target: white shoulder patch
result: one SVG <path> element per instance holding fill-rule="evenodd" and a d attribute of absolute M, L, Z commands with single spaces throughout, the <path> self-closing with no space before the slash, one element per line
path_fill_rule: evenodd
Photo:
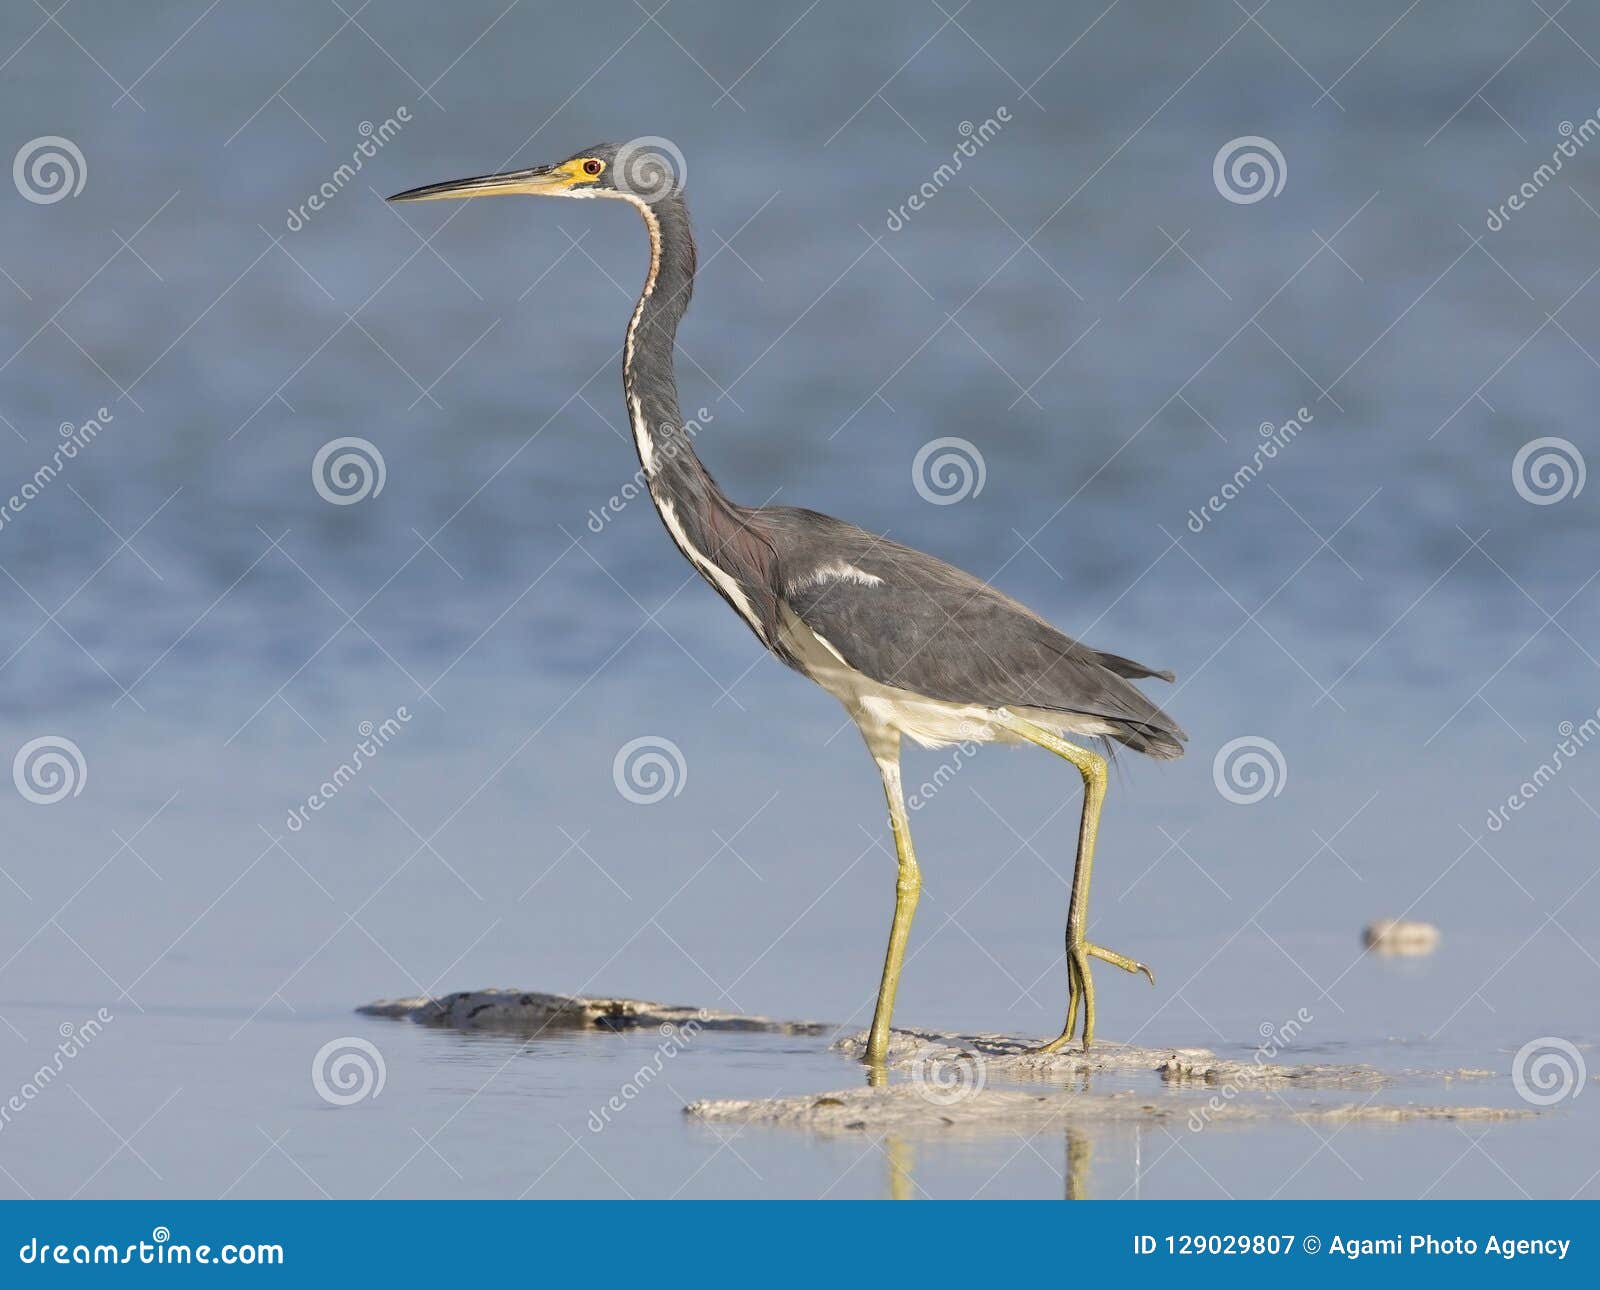
<path fill-rule="evenodd" d="M 809 587 L 821 585 L 826 582 L 848 582 L 869 587 L 882 585 L 882 578 L 842 561 L 834 561 L 817 567 L 800 577 L 789 582 L 787 588 L 791 595 Z"/>

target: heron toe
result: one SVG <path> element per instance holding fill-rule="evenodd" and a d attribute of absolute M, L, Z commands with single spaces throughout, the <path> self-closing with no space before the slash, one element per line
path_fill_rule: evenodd
<path fill-rule="evenodd" d="M 1094 990 L 1088 963 L 1089 958 L 1097 958 L 1131 973 L 1143 973 L 1154 986 L 1155 980 L 1152 969 L 1147 965 L 1094 944 L 1083 942 L 1071 947 L 1068 952 L 1069 986 L 1069 1005 L 1062 1033 L 1048 1043 L 1029 1050 L 1032 1054 L 1050 1054 L 1060 1051 L 1073 1039 L 1080 999 L 1084 1007 L 1083 1048 L 1088 1051 L 1093 1041 L 1095 1020 Z"/>
<path fill-rule="evenodd" d="M 1088 955 L 1098 958 L 1131 973 L 1143 973 L 1149 980 L 1153 987 L 1156 983 L 1152 969 L 1143 963 L 1089 943 L 1085 948 Z"/>
<path fill-rule="evenodd" d="M 1077 966 L 1069 956 L 1069 1005 L 1062 1032 L 1054 1039 L 1045 1044 L 1026 1050 L 1029 1054 L 1040 1055 L 1048 1055 L 1059 1051 L 1069 1043 L 1073 1037 L 1082 988 L 1077 977 Z"/>

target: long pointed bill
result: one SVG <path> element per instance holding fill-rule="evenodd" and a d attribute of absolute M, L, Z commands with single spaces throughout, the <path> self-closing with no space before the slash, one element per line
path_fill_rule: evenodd
<path fill-rule="evenodd" d="M 513 194 L 556 194 L 566 191 L 579 176 L 573 175 L 571 166 L 543 166 L 527 169 L 443 182 L 411 189 L 391 196 L 386 200 L 393 202 L 403 202 Z"/>

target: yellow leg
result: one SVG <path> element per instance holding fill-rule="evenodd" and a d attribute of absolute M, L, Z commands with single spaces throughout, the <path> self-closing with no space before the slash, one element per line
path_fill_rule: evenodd
<path fill-rule="evenodd" d="M 1095 1025 L 1094 987 L 1087 960 L 1095 957 L 1130 972 L 1143 972 L 1154 985 L 1154 974 L 1146 965 L 1086 941 L 1088 894 L 1099 820 L 1107 783 L 1107 764 L 1103 757 L 1068 742 L 1040 726 L 1002 710 L 999 715 L 1002 724 L 1024 738 L 1066 759 L 1080 771 L 1085 789 L 1077 855 L 1072 882 L 1066 936 L 1069 988 L 1069 1005 L 1065 1024 L 1060 1035 L 1037 1051 L 1048 1053 L 1060 1050 L 1073 1038 L 1080 997 L 1083 1005 L 1083 1046 L 1086 1051 L 1092 1043 Z"/>
<path fill-rule="evenodd" d="M 873 749 L 883 781 L 896 848 L 898 867 L 895 909 L 883 972 L 867 1047 L 866 1062 L 880 1068 L 886 1060 L 892 1013 L 911 925 L 921 887 L 920 871 L 915 858 L 901 784 L 898 744 L 889 750 Z"/>

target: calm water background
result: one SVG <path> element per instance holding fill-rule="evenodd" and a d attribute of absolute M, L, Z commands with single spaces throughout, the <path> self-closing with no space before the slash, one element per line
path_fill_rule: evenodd
<path fill-rule="evenodd" d="M 102 436 L 0 530 L 0 683 L 5 757 L 40 735 L 72 739 L 88 764 L 81 794 L 46 807 L 0 793 L 0 1094 L 10 1095 L 98 1007 L 116 1019 L 0 1132 L 0 1192 L 21 1195 L 884 1195 L 890 1144 L 697 1129 L 678 1114 L 685 1100 L 836 1088 L 859 1077 L 816 1039 L 705 1035 L 603 1134 L 587 1117 L 655 1052 L 655 1035 L 469 1039 L 352 1016 L 371 997 L 494 985 L 627 994 L 864 1026 L 879 968 L 894 869 L 873 769 L 833 702 L 775 664 L 679 559 L 643 501 L 588 527 L 636 468 L 617 391 L 616 346 L 646 260 L 642 229 L 621 204 L 502 202 L 387 209 L 378 195 L 423 182 L 563 157 L 596 139 L 666 135 L 686 154 L 705 270 L 681 339 L 684 406 L 711 410 L 701 451 L 731 494 L 828 509 L 988 576 L 1074 634 L 1179 672 L 1169 703 L 1193 737 L 1184 762 L 1124 765 L 1112 784 L 1093 899 L 1096 940 L 1154 963 L 1160 989 L 1099 972 L 1105 1035 L 1250 1054 L 1264 1025 L 1313 1015 L 1291 1058 L 1493 1069 L 1494 1079 L 1385 1096 L 1513 1105 L 1512 1055 L 1532 1038 L 1596 1041 L 1600 749 L 1587 748 L 1498 833 L 1485 820 L 1599 704 L 1596 487 L 1534 506 L 1512 484 L 1517 449 L 1551 434 L 1600 461 L 1592 408 L 1600 385 L 1600 151 L 1583 152 L 1497 233 L 1485 220 L 1600 103 L 1600 13 L 1574 5 L 1548 24 L 1534 5 L 1271 4 L 1254 27 L 1233 4 L 923 4 L 670 4 L 655 23 L 635 4 L 127 5 L 80 0 L 52 22 L 23 5 L 0 15 L 5 148 L 64 135 L 87 162 L 82 194 L 52 204 L 0 199 L 0 492 L 20 488 L 54 452 L 60 424 L 112 412 Z M 897 1019 L 913 1024 L 1054 1034 L 1066 993 L 1058 955 L 1078 798 L 1070 771 L 1041 756 L 985 749 L 915 815 L 927 885 Z M 1526 1124 L 1091 1135 L 1090 1195 L 1596 1195 L 1599 1091 Z M 932 1196 L 1061 1195 L 1068 1147 L 1057 1133 L 912 1150 L 916 1183 Z M 312 1055 L 349 1034 L 377 1043 L 387 1071 L 380 1097 L 336 1110 L 312 1089 Z M 1211 176 L 1217 150 L 1243 135 L 1269 136 L 1288 166 L 1282 194 L 1248 205 L 1222 200 Z M 371 439 L 386 461 L 382 494 L 333 507 L 311 485 L 316 450 L 347 434 Z M 936 436 L 969 439 L 985 462 L 983 491 L 943 507 L 919 497 L 911 463 Z M 618 794 L 612 758 L 636 737 L 670 739 L 684 757 L 678 793 L 646 807 Z M 1213 784 L 1216 751 L 1248 735 L 1282 750 L 1278 794 L 1239 806 Z M 299 833 L 285 822 L 375 724 L 404 707 L 412 718 L 369 768 Z M 1444 928 L 1441 951 L 1415 963 L 1362 957 L 1362 924 L 1407 910 Z M 1299 407 L 1314 413 L 1301 436 L 1198 535 L 1185 522 Z M 295 232 L 289 215 L 402 106 L 410 123 Z M 887 217 L 1000 108 L 1011 121 L 896 232 Z M 908 780 L 930 779 L 952 755 L 911 752 Z"/>

